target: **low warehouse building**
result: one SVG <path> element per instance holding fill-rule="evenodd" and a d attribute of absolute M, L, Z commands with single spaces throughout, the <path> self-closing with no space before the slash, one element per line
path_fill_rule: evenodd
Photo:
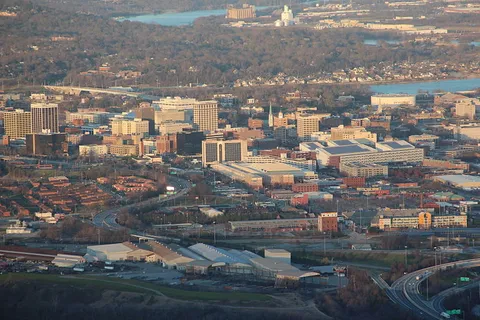
<path fill-rule="evenodd" d="M 157 259 L 155 255 L 152 251 L 141 249 L 129 242 L 122 242 L 124 243 L 109 244 L 105 245 L 87 246 L 87 253 L 85 257 L 87 261 L 138 261 L 155 262 Z"/>
<path fill-rule="evenodd" d="M 289 264 L 291 264 L 291 254 L 289 251 L 282 249 L 266 249 L 265 248 L 264 253 L 265 258 L 268 258 Z"/>
<path fill-rule="evenodd" d="M 147 244 L 151 249 L 156 256 L 157 262 L 161 262 L 164 267 L 171 269 L 177 269 L 181 265 L 193 261 L 194 259 L 187 257 L 176 251 L 174 249 L 167 245 L 153 241 L 149 241 Z"/>
<path fill-rule="evenodd" d="M 51 263 L 58 267 L 71 268 L 78 264 L 84 264 L 86 261 L 84 257 L 80 256 L 64 254 L 57 254 L 56 258 Z"/>
<path fill-rule="evenodd" d="M 478 176 L 466 175 L 442 175 L 444 176 L 440 176 L 434 177 L 435 181 L 439 181 L 446 184 L 459 188 L 469 189 L 480 188 L 480 177 Z"/>

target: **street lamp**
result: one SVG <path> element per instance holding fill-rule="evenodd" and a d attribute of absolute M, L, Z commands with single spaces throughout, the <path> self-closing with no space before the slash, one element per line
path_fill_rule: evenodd
<path fill-rule="evenodd" d="M 405 251 L 405 269 L 407 272 L 408 268 L 407 253 L 407 248 L 409 247 L 405 246 L 404 245 Z"/>
<path fill-rule="evenodd" d="M 214 245 L 216 245 L 216 223 L 214 220 L 213 224 L 214 238 Z"/>
<path fill-rule="evenodd" d="M 434 254 L 435 266 L 435 270 L 437 266 L 437 258 L 436 253 L 437 247 L 434 247 Z"/>

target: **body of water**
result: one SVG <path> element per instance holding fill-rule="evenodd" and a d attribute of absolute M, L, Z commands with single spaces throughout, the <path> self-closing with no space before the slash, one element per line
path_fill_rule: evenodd
<path fill-rule="evenodd" d="M 470 78 L 472 79 L 450 80 L 431 81 L 423 82 L 418 82 L 406 83 L 394 84 L 374 85 L 370 86 L 371 90 L 376 93 L 387 94 L 395 94 L 399 93 L 414 94 L 418 93 L 420 90 L 425 91 L 432 93 L 435 91 L 439 90 L 451 92 L 472 90 L 480 88 L 480 78 Z"/>
<path fill-rule="evenodd" d="M 157 14 L 139 15 L 138 16 L 124 17 L 117 19 L 117 21 L 132 21 L 145 23 L 150 24 L 157 24 L 165 26 L 175 26 L 190 25 L 198 18 L 212 16 L 226 16 L 226 9 L 219 9 L 217 10 L 204 10 L 184 12 L 177 12 Z M 256 7 L 257 11 L 269 8 L 270 7 L 262 6 L 260 7 Z"/>
<path fill-rule="evenodd" d="M 378 46 L 380 41 L 382 40 L 378 39 L 366 39 L 362 42 L 366 45 L 374 46 Z M 399 40 L 384 40 L 387 44 L 396 45 L 401 43 L 401 41 Z M 476 47 L 480 47 L 480 41 L 473 41 L 469 43 L 466 44 L 468 44 Z M 456 45 L 460 44 L 459 41 L 455 40 L 453 40 L 449 42 Z"/>
<path fill-rule="evenodd" d="M 465 43 L 476 47 L 480 47 L 480 41 L 473 41 L 469 43 Z M 461 43 L 457 40 L 454 40 L 450 42 L 453 44 L 457 44 L 457 45 Z"/>
<path fill-rule="evenodd" d="M 365 39 L 363 43 L 366 45 L 377 46 L 381 40 L 373 39 Z M 401 43 L 401 41 L 397 40 L 382 40 L 384 41 L 388 44 L 396 45 Z"/>

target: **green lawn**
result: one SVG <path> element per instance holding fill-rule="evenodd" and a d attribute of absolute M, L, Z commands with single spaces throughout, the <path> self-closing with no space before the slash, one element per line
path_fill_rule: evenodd
<path fill-rule="evenodd" d="M 11 281 L 39 281 L 51 283 L 55 283 L 85 287 L 93 287 L 97 289 L 108 290 L 154 294 L 159 294 L 152 291 L 153 290 L 157 291 L 166 296 L 171 298 L 185 300 L 200 300 L 207 301 L 211 300 L 220 301 L 266 301 L 271 300 L 270 296 L 262 294 L 235 292 L 213 292 L 191 291 L 184 290 L 157 285 L 147 282 L 133 280 L 129 280 L 82 275 L 66 276 L 38 274 L 39 273 L 9 273 L 0 275 L 0 283 Z"/>

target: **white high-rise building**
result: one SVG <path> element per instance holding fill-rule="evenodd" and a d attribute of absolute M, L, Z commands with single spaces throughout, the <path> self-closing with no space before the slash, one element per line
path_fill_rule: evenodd
<path fill-rule="evenodd" d="M 218 127 L 218 102 L 214 100 L 209 101 L 197 101 L 193 108 L 194 113 L 193 120 L 196 126 L 197 130 L 205 132 L 214 132 Z"/>
<path fill-rule="evenodd" d="M 32 133 L 41 133 L 47 131 L 54 133 L 59 132 L 59 121 L 58 104 L 40 103 L 32 103 L 31 107 L 32 119 Z"/>
<path fill-rule="evenodd" d="M 301 114 L 297 116 L 297 133 L 299 141 L 310 141 L 312 133 L 319 131 L 321 117 L 317 115 L 313 114 Z"/>
<path fill-rule="evenodd" d="M 281 14 L 281 20 L 285 26 L 286 26 L 290 25 L 294 23 L 294 18 L 292 10 L 287 5 L 284 6 L 284 10 Z"/>

